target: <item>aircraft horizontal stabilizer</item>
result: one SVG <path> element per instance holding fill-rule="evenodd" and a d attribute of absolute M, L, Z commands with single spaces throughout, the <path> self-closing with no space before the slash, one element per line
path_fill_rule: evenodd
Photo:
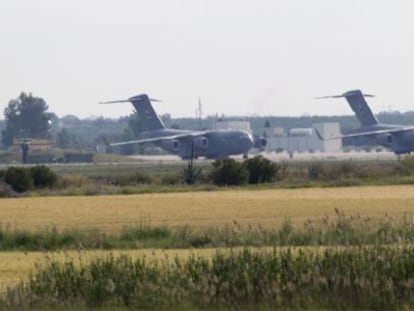
<path fill-rule="evenodd" d="M 129 100 L 113 100 L 115 101 L 111 101 L 99 102 L 99 104 L 109 104 L 118 103 L 122 103 L 129 102 Z"/>
<path fill-rule="evenodd" d="M 154 102 L 162 102 L 162 100 L 147 97 L 147 95 L 146 94 L 142 94 L 140 95 L 134 96 L 128 99 L 122 100 L 115 100 L 111 101 L 99 102 L 99 104 L 107 104 L 122 103 L 126 103 L 130 102 L 131 103 L 144 100 L 147 98 L 151 101 Z"/>
<path fill-rule="evenodd" d="M 314 99 L 321 99 L 338 98 L 344 98 L 350 95 L 348 91 L 347 93 L 346 93 L 339 95 L 330 95 L 326 96 L 314 97 Z M 363 94 L 364 97 L 374 97 L 377 95 L 367 94 Z"/>
<path fill-rule="evenodd" d="M 324 96 L 314 97 L 314 99 L 320 99 L 335 98 L 341 98 L 345 96 L 341 95 L 330 95 L 328 96 Z"/>

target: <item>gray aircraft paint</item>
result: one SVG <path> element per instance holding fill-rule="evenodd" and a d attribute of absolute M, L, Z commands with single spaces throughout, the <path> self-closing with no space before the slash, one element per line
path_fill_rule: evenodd
<path fill-rule="evenodd" d="M 356 115 L 361 125 L 361 127 L 357 129 L 352 133 L 335 137 L 322 137 L 318 131 L 315 131 L 320 139 L 335 139 L 349 137 L 360 137 L 364 136 L 376 140 L 377 143 L 391 149 L 396 154 L 411 153 L 414 149 L 414 126 L 393 125 L 381 123 L 379 123 L 370 108 L 365 99 L 365 97 L 372 97 L 374 95 L 364 94 L 359 90 L 352 90 L 339 95 L 319 97 L 320 98 L 340 98 L 344 97 Z"/>
<path fill-rule="evenodd" d="M 341 96 L 345 97 L 350 106 L 356 115 L 359 121 L 362 126 L 367 126 L 374 125 L 379 123 L 369 107 L 365 99 L 365 96 L 370 97 L 373 95 L 364 94 L 359 90 L 352 91 L 348 91 Z"/>
<path fill-rule="evenodd" d="M 218 159 L 233 155 L 247 155 L 250 149 L 254 147 L 264 148 L 266 144 L 265 138 L 261 137 L 253 137 L 250 133 L 240 130 L 212 130 L 200 131 L 178 130 L 165 127 L 162 121 L 158 116 L 152 106 L 151 101 L 157 101 L 151 99 L 145 94 L 141 94 L 130 98 L 126 100 L 110 101 L 105 103 L 131 102 L 143 123 L 142 125 L 144 129 L 138 140 L 128 141 L 111 144 L 111 146 L 117 146 L 131 144 L 135 144 L 152 143 L 170 152 L 178 155 L 183 159 L 189 159 L 193 153 L 193 157 L 204 157 L 214 159 Z"/>

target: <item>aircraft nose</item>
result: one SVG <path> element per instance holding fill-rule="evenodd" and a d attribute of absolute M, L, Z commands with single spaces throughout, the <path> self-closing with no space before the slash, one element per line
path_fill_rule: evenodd
<path fill-rule="evenodd" d="M 242 143 L 246 149 L 250 149 L 253 145 L 254 141 L 253 136 L 249 133 L 245 133 L 247 134 L 243 135 L 242 139 Z"/>

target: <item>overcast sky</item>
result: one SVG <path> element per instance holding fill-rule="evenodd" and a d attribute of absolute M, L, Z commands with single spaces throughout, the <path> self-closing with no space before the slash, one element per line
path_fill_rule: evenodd
<path fill-rule="evenodd" d="M 369 99 L 374 112 L 392 109 L 401 111 L 414 110 L 414 0 L 400 0 L 201 0 L 0 0 L 0 111 L 4 110 L 10 99 L 17 98 L 22 90 L 45 99 L 51 111 L 61 116 L 72 114 L 82 117 L 101 115 L 108 117 L 118 117 L 132 113 L 132 106 L 126 104 L 101 106 L 98 101 L 126 98 L 142 93 L 164 100 L 154 105 L 159 114 L 171 113 L 173 117 L 194 116 L 199 96 L 202 102 L 204 114 L 284 116 L 352 114 L 344 99 L 318 101 L 312 97 L 340 93 L 357 88 L 379 96 Z"/>

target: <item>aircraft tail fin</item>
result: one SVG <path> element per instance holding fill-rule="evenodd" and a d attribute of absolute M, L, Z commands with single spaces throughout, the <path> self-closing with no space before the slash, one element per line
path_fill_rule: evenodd
<path fill-rule="evenodd" d="M 160 118 L 156 113 L 150 101 L 160 101 L 155 99 L 151 99 L 145 94 L 141 94 L 128 99 L 132 104 L 136 110 L 139 116 L 143 123 L 143 128 L 147 131 L 157 130 L 165 128 L 164 124 Z"/>
<path fill-rule="evenodd" d="M 117 100 L 113 101 L 101 102 L 101 104 L 121 103 L 125 102 L 129 102 L 133 105 L 137 112 L 141 122 L 142 122 L 142 129 L 145 131 L 149 131 L 161 129 L 165 128 L 164 124 L 157 114 L 152 106 L 151 101 L 159 102 L 159 100 L 149 98 L 147 94 L 142 94 L 130 98 L 127 100 Z"/>
<path fill-rule="evenodd" d="M 374 97 L 374 95 L 367 94 L 363 94 L 360 90 L 353 90 L 343 93 L 342 95 L 326 96 L 320 98 L 336 98 L 345 97 L 350 106 L 356 115 L 359 121 L 362 126 L 368 126 L 378 124 L 378 121 L 372 112 L 365 99 L 365 97 Z"/>

